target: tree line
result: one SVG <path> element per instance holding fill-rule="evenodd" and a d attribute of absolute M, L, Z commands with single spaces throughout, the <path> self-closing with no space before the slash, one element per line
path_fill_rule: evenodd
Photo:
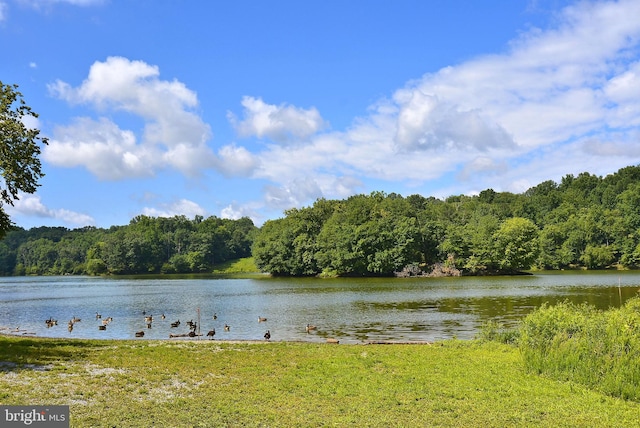
<path fill-rule="evenodd" d="M 190 273 L 211 272 L 215 263 L 251 256 L 251 246 L 257 229 L 249 218 L 234 220 L 197 216 L 193 219 L 187 219 L 184 215 L 169 218 L 159 217 L 137 216 L 124 226 L 113 226 L 108 229 L 89 227 L 70 230 L 63 227 L 41 227 L 28 230 L 13 227 L 0 242 L 0 275 L 129 274 L 158 273 Z"/>
<path fill-rule="evenodd" d="M 172 218 L 137 216 L 127 225 L 104 229 L 89 227 L 71 230 L 60 227 L 42 227 L 29 230 L 13 228 L 0 243 L 0 275 L 188 273 L 210 272 L 215 264 L 252 255 L 259 270 L 278 276 L 360 276 L 423 275 L 435 272 L 450 274 L 513 273 L 527 269 L 618 268 L 640 268 L 640 166 L 630 166 L 604 177 L 585 173 L 564 176 L 559 183 L 549 180 L 518 194 L 487 189 L 474 196 L 459 195 L 441 199 L 416 195 L 406 197 L 393 193 L 374 192 L 368 195 L 356 195 L 343 200 L 318 199 L 312 206 L 287 210 L 282 218 L 267 221 L 258 229 L 249 218 L 234 220 L 197 216 L 193 220 L 178 215 Z"/>
<path fill-rule="evenodd" d="M 268 221 L 262 226 L 253 243 L 253 255 L 258 268 L 275 275 L 310 276 L 374 276 L 426 274 L 434 270 L 472 274 L 512 273 L 533 268 L 542 269 L 562 269 L 579 268 L 600 269 L 613 267 L 640 268 L 640 167 L 630 166 L 604 177 L 589 174 L 567 175 L 558 183 L 548 180 L 519 194 L 488 189 L 475 196 L 451 196 L 443 200 L 419 195 L 404 196 L 379 192 L 353 196 L 345 200 L 318 200 L 310 207 L 287 210 L 284 218 Z"/>

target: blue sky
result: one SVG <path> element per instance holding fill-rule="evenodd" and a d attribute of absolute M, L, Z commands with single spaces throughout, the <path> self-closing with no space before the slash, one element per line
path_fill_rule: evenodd
<path fill-rule="evenodd" d="M 1 82 L 18 84 L 27 102 L 41 117 L 34 123 L 50 141 L 41 154 L 45 175 L 37 194 L 25 195 L 8 210 L 17 226 L 105 227 L 126 224 L 137 215 L 251 217 L 258 226 L 268 219 L 282 217 L 285 209 L 311 205 L 317 198 L 342 199 L 351 195 L 376 191 L 444 197 L 490 189 L 520 193 L 540 182 L 586 171 L 603 176 L 640 161 L 640 1 L 628 1 L 402 1 L 360 0 L 287 1 L 39 0 L 0 0 Z"/>

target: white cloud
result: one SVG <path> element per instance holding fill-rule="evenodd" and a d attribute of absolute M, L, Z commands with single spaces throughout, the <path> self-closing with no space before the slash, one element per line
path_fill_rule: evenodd
<path fill-rule="evenodd" d="M 4 2 L 0 2 L 0 22 L 6 20 L 7 15 L 8 5 Z"/>
<path fill-rule="evenodd" d="M 640 119 L 640 65 L 637 58 L 640 42 L 640 2 L 631 0 L 613 2 L 580 2 L 559 12 L 552 28 L 531 30 L 521 35 L 503 53 L 483 56 L 424 75 L 372 106 L 366 116 L 354 120 L 350 128 L 342 132 L 317 133 L 320 127 L 310 127 L 306 139 L 289 146 L 270 145 L 254 156 L 260 160 L 254 176 L 272 181 L 264 196 L 268 204 L 285 208 L 311 202 L 316 196 L 334 197 L 339 177 L 356 177 L 403 182 L 415 186 L 450 175 L 460 180 L 446 189 L 453 194 L 491 188 L 518 191 L 548 179 L 558 179 L 566 173 L 596 170 L 606 174 L 640 159 L 637 148 Z M 280 130 L 269 115 L 279 107 L 266 104 L 259 99 L 244 98 L 245 120 L 234 123 L 241 134 L 261 137 Z M 359 189 L 355 183 L 346 187 L 352 191 Z"/>
<path fill-rule="evenodd" d="M 292 207 L 305 205 L 312 201 L 322 197 L 342 199 L 359 192 L 364 187 L 362 181 L 358 178 L 349 175 L 337 176 L 330 174 L 317 173 L 312 176 L 310 175 L 299 177 L 287 182 L 283 182 L 277 185 L 268 185 L 264 187 L 264 203 L 269 208 L 282 211 Z"/>
<path fill-rule="evenodd" d="M 473 149 L 481 151 L 494 147 L 507 147 L 515 145 L 511 138 L 500 125 L 483 118 L 479 110 L 460 110 L 458 106 L 441 102 L 436 95 L 431 95 L 424 93 L 419 89 L 397 91 L 394 98 L 399 108 L 395 141 L 402 150 L 412 150 Z"/>
<path fill-rule="evenodd" d="M 12 215 L 19 214 L 27 216 L 32 216 L 59 220 L 77 226 L 95 225 L 94 219 L 90 216 L 80 213 L 64 209 L 52 209 L 45 206 L 38 195 L 20 194 L 20 199 L 16 201 L 13 207 L 7 207 L 8 212 Z"/>
<path fill-rule="evenodd" d="M 239 121 L 233 113 L 228 112 L 228 118 L 239 134 L 244 137 L 255 136 L 262 138 L 266 137 L 276 142 L 283 143 L 307 138 L 326 127 L 325 123 L 320 114 L 315 108 L 303 109 L 294 106 L 286 105 L 277 106 L 265 103 L 262 99 L 245 96 L 241 103 L 244 108 L 244 119 Z"/>
<path fill-rule="evenodd" d="M 464 181 L 473 179 L 480 174 L 486 174 L 493 175 L 501 173 L 509 169 L 505 161 L 497 161 L 489 157 L 484 156 L 480 156 L 466 164 L 458 175 L 459 179 Z"/>
<path fill-rule="evenodd" d="M 432 91 L 445 101 L 470 109 L 478 109 L 513 135 L 517 143 L 530 148 L 567 139 L 604 125 L 605 110 L 609 102 L 601 93 L 609 78 L 625 72 L 628 67 L 628 50 L 638 45 L 640 26 L 636 17 L 640 15 L 640 4 L 636 1 L 623 1 L 614 3 L 579 3 L 564 10 L 560 17 L 560 25 L 555 29 L 531 31 L 512 44 L 512 50 L 507 54 L 483 57 L 424 77 L 417 87 L 427 92 Z"/>
<path fill-rule="evenodd" d="M 18 0 L 22 3 L 30 6 L 36 9 L 38 9 L 44 6 L 56 4 L 60 3 L 64 5 L 64 3 L 76 6 L 85 7 L 99 5 L 105 3 L 105 0 Z"/>
<path fill-rule="evenodd" d="M 221 210 L 221 218 L 236 220 L 244 217 L 244 211 L 241 206 L 239 206 L 236 204 L 231 204 Z"/>
<path fill-rule="evenodd" d="M 294 206 L 299 206 L 310 200 L 313 200 L 323 196 L 323 192 L 317 180 L 313 178 L 305 177 L 292 182 L 286 183 L 286 186 L 266 186 L 265 191 L 265 199 L 268 205 L 275 208 L 285 209 Z"/>
<path fill-rule="evenodd" d="M 29 7 L 34 10 L 45 13 L 50 12 L 55 6 L 67 4 L 72 6 L 83 7 L 99 6 L 107 2 L 107 0 L 15 0 L 15 3 Z M 3 15 L 3 10 L 6 12 L 8 6 L 6 2 L 0 2 L 0 22 L 2 21 Z"/>
<path fill-rule="evenodd" d="M 246 217 L 251 218 L 254 224 L 258 224 L 260 217 L 257 210 L 261 207 L 256 204 L 249 204 L 243 205 L 236 202 L 233 202 L 221 210 L 220 218 L 226 219 L 237 220 L 241 218 Z"/>
<path fill-rule="evenodd" d="M 35 117 L 30 115 L 26 115 L 21 118 L 22 123 L 29 129 L 39 129 L 40 127 L 40 121 L 39 119 Z"/>
<path fill-rule="evenodd" d="M 158 161 L 154 153 L 153 147 L 146 147 L 137 144 L 135 134 L 130 131 L 122 130 L 114 123 L 105 118 L 95 121 L 88 118 L 77 118 L 71 125 L 64 127 L 57 127 L 54 131 L 54 136 L 43 150 L 43 159 L 55 165 L 65 167 L 83 166 L 100 179 L 111 180 L 133 177 L 149 176 L 153 174 L 154 164 Z"/>
<path fill-rule="evenodd" d="M 638 100 L 638 95 L 640 92 L 640 61 L 630 64 L 626 71 L 611 78 L 604 87 L 605 93 L 608 99 L 616 103 L 621 103 Z"/>
<path fill-rule="evenodd" d="M 608 136 L 604 135 L 591 137 L 584 140 L 580 144 L 581 151 L 588 155 L 604 158 L 620 157 L 625 159 L 632 158 L 640 158 L 640 131 L 636 131 L 623 136 Z"/>
<path fill-rule="evenodd" d="M 103 111 L 123 111 L 143 120 L 145 124 L 139 144 L 134 131 L 119 129 L 118 125 L 104 118 L 94 121 L 81 119 L 66 127 L 60 127 L 44 153 L 46 159 L 59 166 L 82 165 L 102 179 L 119 179 L 151 174 L 157 168 L 172 167 L 189 176 L 196 176 L 202 169 L 212 167 L 219 163 L 207 143 L 211 136 L 210 128 L 193 110 L 198 106 L 197 95 L 180 82 L 160 80 L 158 68 L 141 61 L 133 61 L 120 57 L 110 57 L 104 62 L 95 62 L 91 67 L 88 76 L 81 85 L 75 88 L 59 80 L 49 86 L 50 92 L 62 99 L 75 104 L 87 104 Z M 88 124 L 98 125 L 98 132 L 93 132 Z M 71 153 L 74 149 L 81 149 L 83 156 Z"/>
<path fill-rule="evenodd" d="M 184 215 L 188 218 L 193 218 L 197 215 L 205 216 L 206 210 L 194 202 L 186 199 L 181 199 L 172 203 L 162 204 L 158 207 L 146 207 L 142 210 L 144 215 L 155 217 L 171 217 L 180 215 Z"/>
<path fill-rule="evenodd" d="M 218 165 L 217 169 L 226 176 L 230 177 L 237 176 L 242 176 L 246 177 L 251 176 L 257 167 L 260 160 L 245 148 L 233 144 L 222 147 L 218 152 L 219 165 Z"/>
<path fill-rule="evenodd" d="M 607 111 L 608 124 L 613 127 L 635 127 L 640 126 L 640 95 L 640 60 L 630 65 L 626 71 L 614 76 L 608 80 L 604 87 L 605 98 L 613 104 Z"/>
<path fill-rule="evenodd" d="M 106 0 L 44 0 L 47 1 L 58 3 L 66 3 L 78 6 L 90 6 L 103 4 Z"/>

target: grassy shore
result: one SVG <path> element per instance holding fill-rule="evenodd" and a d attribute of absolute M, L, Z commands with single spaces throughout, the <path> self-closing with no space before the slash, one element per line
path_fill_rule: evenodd
<path fill-rule="evenodd" d="M 217 264 L 213 267 L 213 273 L 218 274 L 225 274 L 229 275 L 238 274 L 260 274 L 259 270 L 255 264 L 253 257 L 249 257 L 228 261 L 223 263 Z"/>
<path fill-rule="evenodd" d="M 226 343 L 204 340 L 182 341 L 103 341 L 0 337 L 0 403 L 13 405 L 58 404 L 70 405 L 72 427 L 132 427 L 303 426 L 440 426 L 489 427 L 522 426 L 586 427 L 637 426 L 640 404 L 610 397 L 573 383 L 555 381 L 527 372 L 517 347 L 497 343 L 472 341 L 447 341 L 430 345 L 335 345 L 311 343 Z"/>

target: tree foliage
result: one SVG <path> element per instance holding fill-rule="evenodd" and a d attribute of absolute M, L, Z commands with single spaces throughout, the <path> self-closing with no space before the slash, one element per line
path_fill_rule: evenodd
<path fill-rule="evenodd" d="M 267 222 L 261 229 L 253 245 L 253 251 L 259 268 L 276 275 L 390 275 L 409 266 L 422 266 L 424 271 L 438 264 L 456 267 L 466 273 L 479 274 L 494 272 L 511 273 L 532 268 L 547 269 L 583 268 L 598 269 L 613 267 L 640 268 L 640 167 L 630 166 L 603 178 L 587 173 L 564 176 L 559 184 L 548 180 L 520 194 L 485 189 L 476 196 L 453 195 L 443 200 L 415 195 L 406 197 L 378 192 L 367 195 L 357 195 L 341 201 L 320 200 L 314 206 L 287 212 L 284 218 Z"/>
<path fill-rule="evenodd" d="M 70 230 L 60 227 L 42 227 L 29 230 L 15 229 L 9 232 L 4 240 L 0 242 L 0 275 L 24 274 L 45 275 L 80 274 L 98 275 L 103 274 L 187 273 L 211 272 L 214 264 L 251 255 L 251 245 L 256 228 L 250 219 L 244 218 L 237 220 L 221 219 L 216 217 L 188 219 L 183 215 L 170 218 L 137 216 L 127 226 L 114 226 L 109 229 L 100 229 L 92 227 Z"/>
<path fill-rule="evenodd" d="M 11 220 L 3 208 L 4 203 L 13 206 L 15 200 L 19 200 L 19 192 L 34 193 L 38 186 L 38 181 L 43 175 L 39 158 L 40 152 L 40 143 L 47 144 L 47 139 L 40 136 L 40 131 L 35 128 L 28 128 L 25 123 L 31 118 L 35 119 L 39 116 L 26 104 L 21 93 L 17 91 L 18 85 L 6 85 L 0 80 L 0 174 L 3 178 L 0 182 L 0 238 L 8 231 L 12 224 Z"/>
<path fill-rule="evenodd" d="M 468 274 L 509 273 L 528 269 L 615 268 L 640 268 L 640 166 L 624 168 L 604 178 L 585 173 L 565 176 L 560 183 L 546 181 L 520 194 L 487 189 L 476 196 L 454 195 L 443 200 L 419 195 L 402 196 L 380 192 L 353 196 L 343 200 L 318 199 L 312 206 L 288 210 L 282 218 L 266 221 L 259 230 L 250 219 L 228 220 L 215 217 L 187 219 L 184 215 L 169 218 L 135 217 L 127 226 L 114 226 L 109 229 L 86 228 L 73 230 L 58 228 L 13 229 L 0 242 L 0 275 L 23 274 L 108 274 L 209 272 L 214 264 L 251 255 L 262 271 L 281 276 L 390 276 L 398 272 L 423 273 L 439 267 L 454 268 Z"/>

